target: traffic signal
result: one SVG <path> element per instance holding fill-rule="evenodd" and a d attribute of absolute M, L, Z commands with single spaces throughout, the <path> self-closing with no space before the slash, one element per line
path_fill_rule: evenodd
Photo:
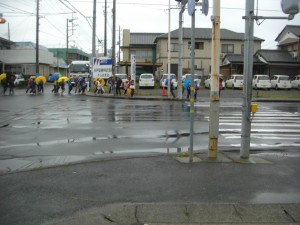
<path fill-rule="evenodd" d="M 3 24 L 7 21 L 5 19 L 0 17 L 0 24 Z"/>

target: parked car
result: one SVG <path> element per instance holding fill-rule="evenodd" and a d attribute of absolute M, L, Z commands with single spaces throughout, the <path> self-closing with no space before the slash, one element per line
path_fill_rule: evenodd
<path fill-rule="evenodd" d="M 15 77 L 14 85 L 17 86 L 23 85 L 25 83 L 25 79 L 24 79 L 23 75 L 17 74 L 14 75 Z"/>
<path fill-rule="evenodd" d="M 270 79 L 268 75 L 254 75 L 253 78 L 252 83 L 252 87 L 255 89 L 271 89 L 271 83 Z"/>
<path fill-rule="evenodd" d="M 275 90 L 282 89 L 291 89 L 291 84 L 290 77 L 287 75 L 274 75 L 271 80 L 271 87 L 277 89 Z"/>
<path fill-rule="evenodd" d="M 231 88 L 233 89 L 238 88 L 242 89 L 243 87 L 243 75 L 239 74 L 234 74 L 232 75 L 231 75 L 230 79 L 228 79 L 225 83 L 226 88 Z"/>
<path fill-rule="evenodd" d="M 146 87 L 154 88 L 155 85 L 154 78 L 153 74 L 147 73 L 143 73 L 145 74 L 141 74 L 139 78 L 139 88 Z"/>
<path fill-rule="evenodd" d="M 291 88 L 295 88 L 300 90 L 300 75 L 297 75 L 293 77 L 291 81 Z"/>
<path fill-rule="evenodd" d="M 163 88 L 161 87 L 167 88 L 168 86 L 166 83 L 167 77 L 168 79 L 168 74 L 163 74 L 163 76 L 161 78 L 159 84 L 160 82 L 160 87 Z M 171 73 L 170 75 L 171 79 L 172 77 L 176 80 L 173 81 L 173 85 L 175 89 L 177 89 L 178 83 L 176 79 L 176 78 L 175 74 Z"/>
<path fill-rule="evenodd" d="M 210 89 L 211 85 L 210 82 L 211 84 L 211 73 L 210 76 L 209 74 L 207 78 L 204 82 L 205 88 L 206 88 Z M 226 89 L 225 88 L 225 83 L 224 76 L 221 74 L 219 74 L 219 77 L 223 80 L 222 83 L 222 90 Z"/>

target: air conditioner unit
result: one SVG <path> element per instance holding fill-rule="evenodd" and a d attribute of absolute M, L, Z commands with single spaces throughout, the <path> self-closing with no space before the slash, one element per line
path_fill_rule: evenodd
<path fill-rule="evenodd" d="M 291 52 L 291 54 L 293 58 L 297 58 L 298 56 L 298 52 Z"/>

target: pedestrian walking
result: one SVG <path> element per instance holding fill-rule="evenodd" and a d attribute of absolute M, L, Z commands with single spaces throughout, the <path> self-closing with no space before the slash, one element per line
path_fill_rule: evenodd
<path fill-rule="evenodd" d="M 219 99 L 221 95 L 221 91 L 223 88 L 223 79 L 221 78 L 219 78 Z"/>
<path fill-rule="evenodd" d="M 174 91 L 175 87 L 174 89 L 174 83 L 175 79 L 173 78 L 169 79 L 171 80 L 170 85 L 170 91 L 174 99 L 176 97 Z"/>
<path fill-rule="evenodd" d="M 62 79 L 61 83 L 60 81 L 61 94 L 62 96 L 65 90 L 65 81 Z"/>
<path fill-rule="evenodd" d="M 116 93 L 117 97 L 119 94 L 121 97 L 121 91 L 122 81 L 120 77 L 116 77 Z"/>
<path fill-rule="evenodd" d="M 107 81 L 107 85 L 109 88 L 109 92 L 110 94 L 113 93 L 114 89 L 113 91 L 115 83 L 115 82 L 112 75 L 110 75 Z"/>
<path fill-rule="evenodd" d="M 15 84 L 14 83 L 16 78 L 15 75 L 10 73 L 8 76 L 8 83 L 9 91 L 9 95 L 13 95 L 14 93 L 14 88 Z"/>
<path fill-rule="evenodd" d="M 127 95 L 127 90 L 129 87 L 129 82 L 126 78 L 126 80 L 123 84 L 124 91 L 124 95 Z"/>
<path fill-rule="evenodd" d="M 43 82 L 44 81 L 40 80 L 37 85 L 38 92 L 39 94 L 43 94 L 44 91 L 44 87 Z"/>
<path fill-rule="evenodd" d="M 7 77 L 1 80 L 1 84 L 3 89 L 2 95 L 5 95 L 6 91 L 8 87 Z"/>
<path fill-rule="evenodd" d="M 131 97 L 133 97 L 135 93 L 135 80 L 133 79 L 131 79 L 130 84 L 131 93 Z"/>

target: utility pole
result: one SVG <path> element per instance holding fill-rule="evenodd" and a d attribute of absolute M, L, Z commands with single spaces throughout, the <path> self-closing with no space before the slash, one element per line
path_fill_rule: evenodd
<path fill-rule="evenodd" d="M 212 34 L 212 49 L 211 72 L 211 79 L 210 102 L 210 112 L 209 131 L 209 135 L 208 158 L 217 158 L 218 150 L 219 123 L 219 113 L 220 109 L 219 94 L 219 64 L 220 58 L 219 60 L 220 55 L 219 51 L 220 47 L 220 0 L 213 0 L 213 12 L 212 21 L 213 25 Z"/>
<path fill-rule="evenodd" d="M 107 56 L 107 0 L 105 0 L 105 4 L 104 15 L 104 56 Z"/>
<path fill-rule="evenodd" d="M 246 0 L 246 4 L 245 27 L 245 34 L 244 57 L 244 75 L 243 79 L 244 83 L 243 93 L 242 116 L 241 142 L 241 146 L 240 155 L 241 158 L 249 158 L 250 146 L 251 122 L 251 108 L 252 88 L 253 66 L 253 49 L 254 17 L 253 19 L 254 13 L 254 0 Z"/>
<path fill-rule="evenodd" d="M 37 8 L 36 23 L 36 73 L 39 73 L 39 0 L 37 0 Z"/>
<path fill-rule="evenodd" d="M 113 16 L 113 20 L 112 37 L 112 73 L 114 77 L 115 75 L 115 65 L 116 65 L 115 63 L 116 59 L 115 52 L 116 36 L 116 32 L 115 34 L 116 28 L 116 0 L 113 0 L 113 7 L 112 12 Z"/>
<path fill-rule="evenodd" d="M 94 0 L 93 7 L 93 25 L 92 40 L 92 57 L 96 57 L 96 44 L 95 40 L 96 32 L 96 0 Z"/>
<path fill-rule="evenodd" d="M 167 44 L 168 52 L 168 58 L 167 67 L 168 79 L 167 94 L 168 98 L 172 97 L 170 95 L 170 86 L 171 88 L 170 82 L 171 84 L 170 80 L 171 60 L 171 55 L 170 50 L 171 42 L 170 44 L 171 40 L 170 28 L 171 24 L 171 7 L 170 0 L 169 0 L 169 4 L 168 11 L 169 9 L 168 16 L 168 46 Z"/>
<path fill-rule="evenodd" d="M 120 52 L 121 38 L 121 28 L 119 25 L 119 35 L 118 48 L 118 60 L 120 63 Z"/>
<path fill-rule="evenodd" d="M 181 9 L 179 15 L 179 35 L 178 39 L 179 45 L 179 54 L 178 71 L 178 99 L 182 99 L 182 91 L 183 87 L 182 80 L 182 71 L 183 65 L 182 67 L 183 61 L 183 54 L 184 50 L 183 41 L 183 14 L 185 10 L 185 7 L 187 3 L 187 0 L 183 1 L 181 1 Z"/>

